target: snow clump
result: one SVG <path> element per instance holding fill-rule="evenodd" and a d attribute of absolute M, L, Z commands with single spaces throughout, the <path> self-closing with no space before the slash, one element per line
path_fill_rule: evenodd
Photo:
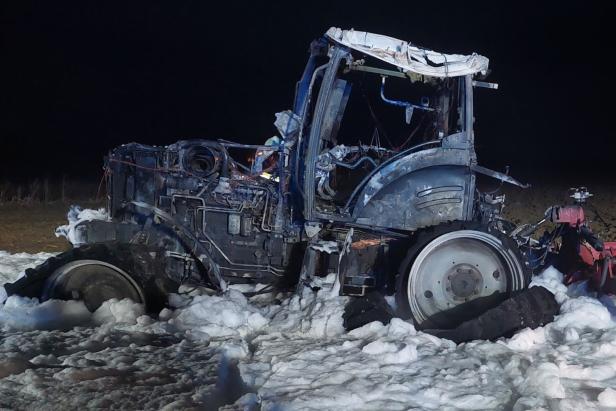
<path fill-rule="evenodd" d="M 103 207 L 97 210 L 91 209 L 83 209 L 77 205 L 72 205 L 67 215 L 68 223 L 67 225 L 63 225 L 56 228 L 55 233 L 56 237 L 64 237 L 75 247 L 79 246 L 85 243 L 83 232 L 80 229 L 80 224 L 85 221 L 102 220 L 107 220 L 108 218 L 107 212 Z"/>

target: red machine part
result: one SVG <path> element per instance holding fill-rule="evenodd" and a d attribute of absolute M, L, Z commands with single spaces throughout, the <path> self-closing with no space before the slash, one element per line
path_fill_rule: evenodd
<path fill-rule="evenodd" d="M 566 273 L 566 284 L 584 279 L 588 279 L 592 287 L 599 292 L 616 294 L 616 242 L 603 242 L 594 234 L 586 223 L 584 210 L 582 205 L 591 194 L 582 186 L 572 196 L 578 204 L 565 206 L 552 206 L 546 213 L 546 219 L 554 223 L 566 226 L 577 233 L 576 239 L 577 245 L 573 247 L 565 247 L 569 252 L 575 250 L 582 264 L 570 272 Z"/>
<path fill-rule="evenodd" d="M 581 206 L 575 205 L 570 206 L 556 206 L 552 207 L 550 213 L 549 218 L 553 223 L 567 224 L 574 228 L 578 227 L 585 222 L 584 210 Z"/>
<path fill-rule="evenodd" d="M 603 283 L 601 286 L 601 291 L 612 294 L 616 294 L 616 242 L 608 242 L 604 244 L 604 249 L 603 253 L 604 257 L 604 262 L 602 262 L 607 265 L 605 280 L 602 274 L 602 279 Z"/>
<path fill-rule="evenodd" d="M 604 243 L 604 247 L 603 251 L 598 251 L 586 242 L 580 242 L 579 255 L 581 259 L 589 268 L 587 272 L 590 276 L 590 281 L 593 287 L 598 291 L 611 294 L 616 294 L 616 242 L 610 242 Z"/>

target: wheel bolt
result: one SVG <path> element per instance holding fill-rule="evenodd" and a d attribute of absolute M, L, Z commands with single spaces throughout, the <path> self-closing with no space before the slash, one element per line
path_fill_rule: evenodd
<path fill-rule="evenodd" d="M 431 298 L 433 297 L 433 293 L 429 290 L 428 290 L 424 292 L 424 296 L 427 298 Z"/>
<path fill-rule="evenodd" d="M 500 276 L 500 272 L 497 270 L 496 269 L 493 273 L 493 277 L 496 279 L 498 279 Z"/>

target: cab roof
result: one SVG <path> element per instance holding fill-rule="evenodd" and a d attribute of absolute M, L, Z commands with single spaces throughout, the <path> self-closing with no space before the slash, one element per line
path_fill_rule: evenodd
<path fill-rule="evenodd" d="M 362 31 L 340 29 L 332 26 L 325 34 L 328 38 L 337 43 L 396 66 L 404 72 L 410 72 L 427 76 L 444 78 L 470 75 L 478 73 L 487 74 L 489 59 L 481 55 L 474 53 L 470 55 L 452 54 L 446 54 L 418 47 L 409 42 L 386 36 Z"/>

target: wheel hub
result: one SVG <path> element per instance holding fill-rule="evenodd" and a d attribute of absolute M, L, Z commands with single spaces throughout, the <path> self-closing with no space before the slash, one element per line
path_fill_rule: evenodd
<path fill-rule="evenodd" d="M 482 273 L 475 267 L 469 264 L 458 264 L 448 272 L 446 276 L 449 287 L 445 290 L 449 289 L 453 297 L 453 298 L 464 299 L 480 292 L 481 284 L 483 283 L 482 278 Z"/>

